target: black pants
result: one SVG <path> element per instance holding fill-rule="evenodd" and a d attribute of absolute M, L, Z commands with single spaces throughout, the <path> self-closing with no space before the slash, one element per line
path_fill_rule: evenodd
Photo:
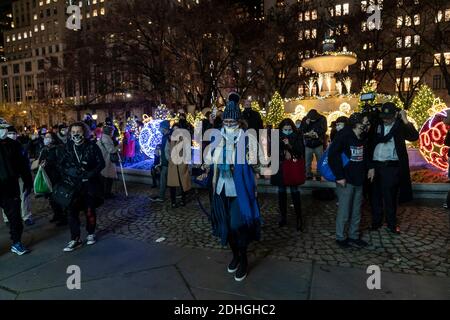
<path fill-rule="evenodd" d="M 23 232 L 23 226 L 21 214 L 21 201 L 19 196 L 15 197 L 11 197 L 5 196 L 0 194 L 0 206 L 4 211 L 7 218 L 10 224 L 10 234 L 13 244 L 21 241 L 21 237 Z"/>
<path fill-rule="evenodd" d="M 383 223 L 383 217 L 385 212 L 388 228 L 395 229 L 397 225 L 397 220 L 396 216 L 400 177 L 399 179 L 400 167 L 396 164 L 387 164 L 377 163 L 375 167 L 375 176 L 372 188 L 372 197 L 371 201 L 373 218 L 372 225 L 379 228 Z"/>
<path fill-rule="evenodd" d="M 297 186 L 291 186 L 290 188 L 292 200 L 294 205 L 294 209 L 297 217 L 297 227 L 301 227 L 302 223 L 302 218 L 301 199 L 300 192 Z M 279 208 L 281 217 L 280 217 L 282 222 L 286 222 L 287 218 L 287 187 L 279 187 L 278 192 Z"/>
<path fill-rule="evenodd" d="M 83 210 L 85 210 L 86 220 L 86 230 L 89 236 L 90 235 L 95 233 L 96 225 L 96 212 L 94 204 L 94 200 L 90 195 L 86 195 L 83 200 Z M 71 234 L 71 240 L 79 240 L 81 232 L 80 229 L 80 210 L 81 212 L 80 206 L 74 206 L 69 209 L 68 216 L 68 220 L 70 228 Z"/>
<path fill-rule="evenodd" d="M 102 180 L 103 178 L 104 195 L 107 196 L 111 196 L 112 194 L 112 188 L 114 180 L 115 179 L 103 177 Z"/>
<path fill-rule="evenodd" d="M 62 207 L 50 198 L 49 201 L 51 207 L 54 214 L 54 218 L 59 221 L 63 221 L 67 219 L 67 217 L 65 211 L 61 208 Z"/>
<path fill-rule="evenodd" d="M 151 169 L 152 183 L 152 187 L 156 188 L 158 186 L 158 182 L 160 178 L 159 179 L 159 175 L 156 169 L 154 168 Z"/>
<path fill-rule="evenodd" d="M 177 187 L 170 187 L 170 195 L 172 204 L 175 204 L 176 202 L 176 193 Z M 186 192 L 183 191 L 181 186 L 181 190 L 182 202 L 185 203 L 186 201 Z"/>

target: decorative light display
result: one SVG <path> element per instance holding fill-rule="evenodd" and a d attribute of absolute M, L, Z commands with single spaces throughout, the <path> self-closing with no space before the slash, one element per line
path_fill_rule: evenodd
<path fill-rule="evenodd" d="M 197 111 L 194 116 L 192 113 L 188 113 L 186 117 L 187 122 L 193 126 L 194 128 L 200 124 L 203 119 L 206 119 L 206 116 L 202 113 L 203 112 Z"/>
<path fill-rule="evenodd" d="M 447 132 L 450 127 L 444 124 L 442 121 L 447 116 L 447 112 L 450 112 L 450 109 L 446 109 L 434 115 L 427 120 L 420 131 L 419 146 L 420 153 L 427 162 L 437 168 L 444 171 L 448 170 L 448 153 L 449 147 L 445 146 L 444 143 L 445 137 Z"/>
<path fill-rule="evenodd" d="M 166 105 L 162 104 L 160 105 L 159 105 L 155 111 L 154 116 L 155 119 L 164 120 L 168 120 L 170 116 L 170 114 L 169 110 L 168 110 Z"/>
<path fill-rule="evenodd" d="M 416 121 L 416 122 L 422 126 L 427 120 L 431 116 L 441 111 L 442 110 L 436 110 L 431 107 L 434 105 L 435 100 L 435 96 L 431 88 L 424 84 L 420 86 L 420 88 L 413 100 L 412 104 L 407 113 L 412 116 Z"/>
<path fill-rule="evenodd" d="M 281 121 L 285 118 L 285 111 L 284 104 L 283 100 L 278 92 L 275 92 L 270 102 L 269 103 L 269 108 L 266 119 L 267 124 L 271 125 L 274 127 L 278 126 Z"/>
<path fill-rule="evenodd" d="M 163 120 L 158 119 L 152 120 L 148 120 L 149 117 L 143 119 L 148 121 L 144 122 L 144 126 L 139 136 L 139 140 L 141 151 L 145 153 L 149 158 L 154 159 L 156 147 L 162 142 L 162 134 L 159 129 L 160 124 Z"/>
<path fill-rule="evenodd" d="M 291 118 L 294 122 L 298 120 L 302 120 L 306 115 L 307 113 L 305 107 L 303 105 L 299 104 L 298 106 L 297 104 L 294 114 L 292 114 Z"/>

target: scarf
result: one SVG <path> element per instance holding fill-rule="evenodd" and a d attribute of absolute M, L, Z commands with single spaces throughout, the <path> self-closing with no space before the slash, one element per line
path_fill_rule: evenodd
<path fill-rule="evenodd" d="M 386 143 L 390 141 L 395 135 L 397 133 L 400 126 L 400 121 L 398 120 L 397 119 L 391 129 L 387 135 L 384 135 L 384 130 L 385 128 L 384 123 L 380 124 L 377 129 L 375 141 L 375 145 L 377 145 L 381 143 Z"/>

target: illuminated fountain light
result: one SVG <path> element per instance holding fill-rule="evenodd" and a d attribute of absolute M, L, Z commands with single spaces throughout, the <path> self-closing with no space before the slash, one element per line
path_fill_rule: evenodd
<path fill-rule="evenodd" d="M 154 159 L 156 147 L 161 144 L 162 140 L 162 134 L 159 129 L 160 124 L 163 120 L 156 119 L 158 120 L 151 120 L 146 122 L 139 136 L 139 141 L 141 149 L 150 159 Z"/>
<path fill-rule="evenodd" d="M 346 88 L 347 92 L 347 94 L 351 94 L 352 79 L 349 77 L 348 77 L 344 79 L 344 84 Z"/>
<path fill-rule="evenodd" d="M 337 83 L 336 81 L 336 87 L 340 96 L 341 94 L 342 96 L 343 88 L 342 82 L 338 81 Z"/>
<path fill-rule="evenodd" d="M 315 82 L 315 79 L 311 77 L 308 82 L 307 86 L 309 91 L 309 96 L 312 96 L 312 94 Z"/>
<path fill-rule="evenodd" d="M 328 73 L 327 72 L 324 76 L 325 81 L 327 85 L 328 91 L 330 93 L 331 93 L 332 87 L 332 75 Z"/>
<path fill-rule="evenodd" d="M 319 89 L 319 92 L 323 92 L 322 91 L 323 86 L 324 78 L 323 74 L 319 74 L 318 80 L 317 81 Z"/>

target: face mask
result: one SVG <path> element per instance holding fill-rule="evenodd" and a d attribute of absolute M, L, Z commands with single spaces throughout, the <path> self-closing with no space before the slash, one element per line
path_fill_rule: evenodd
<path fill-rule="evenodd" d="M 44 144 L 45 146 L 49 146 L 52 142 L 53 141 L 52 138 L 44 138 Z"/>
<path fill-rule="evenodd" d="M 336 125 L 336 130 L 339 131 L 343 129 L 345 125 L 342 123 L 340 123 Z"/>
<path fill-rule="evenodd" d="M 6 138 L 7 136 L 8 130 L 6 129 L 0 129 L 0 139 L 2 140 Z"/>
<path fill-rule="evenodd" d="M 82 143 L 84 139 L 84 137 L 80 134 L 73 134 L 72 137 L 72 139 L 76 145 L 78 145 Z"/>
<path fill-rule="evenodd" d="M 297 123 L 296 126 L 297 129 L 300 129 L 301 127 L 301 123 Z"/>
<path fill-rule="evenodd" d="M 283 134 L 287 136 L 291 135 L 293 132 L 294 131 L 287 129 L 289 130 L 282 130 Z"/>
<path fill-rule="evenodd" d="M 17 139 L 17 135 L 14 133 L 9 133 L 8 132 L 7 137 L 13 140 L 16 140 Z"/>
<path fill-rule="evenodd" d="M 238 125 L 235 125 L 231 126 L 227 126 L 223 127 L 225 128 L 225 133 L 228 135 L 234 134 L 237 130 L 239 127 Z"/>
<path fill-rule="evenodd" d="M 60 135 L 62 136 L 66 136 L 67 132 L 65 129 L 63 129 L 60 131 Z"/>

